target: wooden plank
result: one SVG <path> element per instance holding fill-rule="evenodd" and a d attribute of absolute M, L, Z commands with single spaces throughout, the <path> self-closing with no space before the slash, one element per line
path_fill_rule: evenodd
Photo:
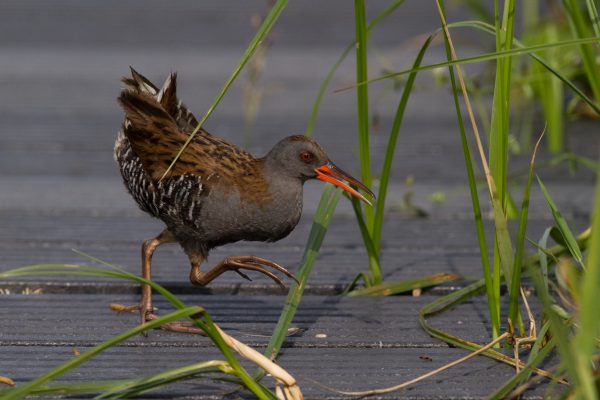
<path fill-rule="evenodd" d="M 104 2 L 79 2 L 75 0 L 61 0 L 50 6 L 44 1 L 34 0 L 22 1 L 4 1 L 0 14 L 2 44 L 16 46 L 56 45 L 74 47 L 99 47 L 162 48 L 235 47 L 245 45 L 253 31 L 251 20 L 253 14 L 265 12 L 266 4 L 260 0 L 248 1 L 239 5 L 235 2 L 205 1 L 198 3 L 191 0 L 168 4 L 156 0 L 147 2 L 132 1 L 125 3 L 115 0 Z M 322 5 L 318 10 L 301 4 L 290 3 L 275 28 L 279 33 L 276 42 L 286 46 L 306 46 L 319 43 L 340 47 L 348 44 L 353 30 L 353 9 L 342 0 L 335 0 Z M 399 37 L 409 37 L 416 34 L 434 30 L 440 25 L 435 13 L 431 13 L 427 7 L 404 7 L 402 18 L 393 16 L 386 24 L 380 24 L 373 34 L 377 43 L 383 45 L 397 45 Z M 380 0 L 366 3 L 370 15 L 387 6 L 385 1 Z M 31 30 L 18 34 L 23 24 L 32 24 Z M 33 9 L 48 18 L 30 14 Z M 111 25 L 102 24 L 100 20 L 111 21 Z M 400 18 L 404 23 L 398 24 Z"/>
<path fill-rule="evenodd" d="M 419 297 L 404 296 L 355 298 L 322 296 L 304 296 L 292 326 L 300 329 L 299 333 L 287 338 L 284 347 L 289 348 L 377 348 L 448 347 L 443 342 L 428 336 L 418 323 L 418 310 L 437 297 L 424 295 Z M 0 319 L 4 322 L 0 332 L 0 355 L 4 346 L 87 346 L 94 345 L 138 324 L 138 314 L 120 314 L 108 309 L 111 303 L 130 305 L 139 301 L 138 295 L 97 295 L 93 294 L 41 295 L 12 295 L 0 296 Z M 180 299 L 189 305 L 200 305 L 208 311 L 216 323 L 245 343 L 258 347 L 265 347 L 277 322 L 285 301 L 285 296 L 179 295 Z M 491 335 L 485 302 L 477 298 L 429 320 L 432 325 L 468 340 L 484 343 L 490 340 Z M 147 337 L 137 336 L 127 341 L 126 346 L 190 347 L 206 347 L 211 345 L 206 337 L 155 330 Z M 155 304 L 162 316 L 174 308 L 157 294 Z"/>
<path fill-rule="evenodd" d="M 313 381 L 335 388 L 347 390 L 361 390 L 391 386 L 424 373 L 466 354 L 463 350 L 450 348 L 438 341 L 427 336 L 418 325 L 416 313 L 421 306 L 435 298 L 427 296 L 419 297 L 355 298 L 306 296 L 292 325 L 305 330 L 287 339 L 278 363 L 295 375 L 308 398 L 338 398 Z M 132 303 L 137 299 L 132 296 L 70 295 L 66 296 L 50 295 L 18 295 L 0 296 L 0 317 L 4 323 L 0 331 L 0 356 L 3 374 L 21 383 L 31 379 L 73 356 L 74 347 L 81 351 L 133 326 L 138 321 L 134 315 L 119 315 L 109 310 L 106 304 L 113 301 Z M 144 376 L 164 370 L 205 360 L 222 358 L 205 337 L 154 330 L 147 337 L 137 336 L 122 345 L 107 351 L 62 379 L 70 380 L 119 379 Z M 188 304 L 198 303 L 207 308 L 217 323 L 238 339 L 259 349 L 264 348 L 278 317 L 284 296 L 180 296 Z M 483 357 L 479 357 L 408 390 L 386 396 L 390 398 L 464 398 L 483 397 L 513 374 L 512 368 Z M 474 299 L 445 314 L 432 318 L 429 322 L 454 334 L 483 344 L 490 338 L 484 302 Z M 184 396 L 192 393 L 200 398 L 224 391 L 225 387 L 197 382 L 163 389 L 154 395 L 158 397 Z M 156 299 L 156 304 L 164 314 L 168 309 L 164 300 Z M 526 397 L 539 395 L 539 391 L 532 391 Z"/>
<path fill-rule="evenodd" d="M 421 375 L 467 354 L 465 350 L 436 348 L 368 349 L 353 348 L 349 349 L 295 349 L 286 349 L 277 362 L 295 377 L 306 398 L 341 399 L 348 397 L 325 389 L 322 385 L 339 390 L 364 390 L 382 388 L 398 384 Z M 139 378 L 169 369 L 207 360 L 224 358 L 213 349 L 169 348 L 151 347 L 123 347 L 110 349 L 61 378 L 60 381 L 74 381 Z M 514 374 L 513 368 L 484 357 L 479 357 L 402 391 L 380 396 L 387 399 L 419 399 L 484 398 Z M 55 366 L 73 357 L 73 347 L 53 347 L 35 346 L 31 347 L 9 346 L 2 348 L 3 356 L 2 373 L 20 383 L 28 381 Z M 169 386 L 149 395 L 153 398 L 193 397 L 198 398 L 222 397 L 231 386 L 203 381 L 195 381 Z M 541 385 L 527 391 L 523 398 L 540 398 L 546 386 Z M 273 382 L 268 378 L 263 381 L 268 387 L 273 388 Z M 254 367 L 244 361 L 243 365 L 252 372 Z"/>
<path fill-rule="evenodd" d="M 73 247 L 103 260 L 118 265 L 135 274 L 140 274 L 140 247 L 143 240 L 161 229 L 161 223 L 146 216 L 104 216 L 100 217 L 59 215 L 24 215 L 3 213 L 0 218 L 3 228 L 0 232 L 0 271 L 31 264 L 66 263 L 90 264 L 89 260 L 72 252 Z M 387 281 L 415 278 L 438 273 L 452 273 L 470 276 L 481 276 L 480 258 L 472 220 L 457 220 L 388 218 L 384 227 L 382 261 L 384 277 Z M 309 284 L 314 293 L 333 293 L 341 291 L 359 272 L 368 270 L 368 262 L 356 224 L 351 216 L 341 216 L 334 218 Z M 298 267 L 311 222 L 305 218 L 298 228 L 287 238 L 275 244 L 243 242 L 215 249 L 204 268 L 208 268 L 227 255 L 238 254 L 256 254 L 284 264 L 294 273 Z M 154 259 L 153 277 L 158 282 L 178 292 L 206 292 L 190 285 L 188 280 L 189 262 L 177 244 L 160 247 Z M 82 290 L 75 287 L 86 281 L 85 289 L 97 292 L 137 292 L 137 284 L 120 284 L 111 289 L 108 281 L 98 278 L 65 277 L 57 276 L 19 280 L 35 287 L 43 287 L 49 291 Z M 246 282 L 235 274 L 225 274 L 207 288 L 217 293 L 242 291 L 255 293 L 259 290 L 281 293 L 273 282 L 259 274 L 251 274 L 254 282 Z M 538 237 L 551 222 L 547 220 L 534 220 L 529 222 L 531 239 Z M 586 224 L 585 220 L 576 220 L 574 230 L 582 229 Z M 489 241 L 492 234 L 488 231 Z"/>
<path fill-rule="evenodd" d="M 109 246 L 127 243 L 137 245 L 142 241 L 159 233 L 165 228 L 162 222 L 145 215 L 139 216 L 77 216 L 62 215 L 58 216 L 46 215 L 21 215 L 13 213 L 0 215 L 0 223 L 2 227 L 0 234 L 0 242 L 33 243 L 37 242 L 60 245 L 69 243 L 75 246 L 92 242 Z M 382 248 L 419 249 L 425 251 L 440 249 L 477 249 L 477 241 L 473 220 L 414 219 L 397 217 L 390 213 L 384 222 Z M 326 246 L 348 249 L 363 248 L 363 243 L 354 217 L 341 215 L 333 217 L 325 242 Z M 281 247 L 303 248 L 311 227 L 311 220 L 305 215 L 301 222 L 291 234 L 273 246 Z M 533 238 L 539 237 L 547 227 L 552 225 L 552 221 L 545 219 L 533 219 L 528 222 L 528 235 Z M 586 227 L 588 222 L 585 218 L 573 221 L 572 226 L 576 232 Z M 257 243 L 249 242 L 241 242 L 235 246 L 244 247 L 256 247 Z M 488 224 L 486 234 L 491 237 L 492 227 Z M 511 228 L 517 228 L 515 221 L 510 221 Z M 264 245 L 260 248 L 266 248 L 273 245 Z"/>
<path fill-rule="evenodd" d="M 154 258 L 153 280 L 179 293 L 247 292 L 255 292 L 259 289 L 277 293 L 282 293 L 271 280 L 258 273 L 249 273 L 253 281 L 249 282 L 232 273 L 224 274 L 205 288 L 194 287 L 188 282 L 189 262 L 178 246 L 171 246 L 160 250 Z M 384 277 L 386 281 L 416 278 L 437 273 L 451 273 L 467 275 L 481 275 L 480 258 L 477 253 L 445 252 L 426 254 L 421 252 L 401 251 L 385 252 L 382 260 Z M 363 251 L 346 251 L 342 253 L 335 249 L 325 249 L 320 254 L 308 283 L 307 289 L 312 292 L 339 293 L 359 272 L 368 270 L 367 257 Z M 30 287 L 41 287 L 51 292 L 62 291 L 122 292 L 126 288 L 127 292 L 137 292 L 138 285 L 99 278 L 94 278 L 71 276 L 48 276 L 17 279 Z M 2 249 L 2 260 L 0 270 L 33 264 L 58 263 L 96 265 L 88 260 L 72 252 L 67 248 L 58 249 L 41 247 L 12 247 L 9 254 Z M 82 248 L 87 252 L 101 259 L 118 264 L 128 271 L 140 275 L 139 245 L 126 248 Z M 293 272 L 297 270 L 301 255 L 301 249 L 262 249 L 257 247 L 240 249 L 234 253 L 249 252 L 281 262 Z M 206 265 L 205 269 L 232 252 L 222 249 L 214 252 Z M 0 287 L 6 287 L 11 281 L 0 282 Z M 464 282 L 455 282 L 451 285 L 462 285 Z M 109 288 L 115 283 L 115 289 Z M 77 288 L 84 285 L 85 289 Z"/>

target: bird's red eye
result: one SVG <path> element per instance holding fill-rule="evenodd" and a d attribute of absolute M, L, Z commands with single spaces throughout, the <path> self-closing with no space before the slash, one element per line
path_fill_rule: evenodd
<path fill-rule="evenodd" d="M 312 161 L 313 157 L 313 155 L 311 152 L 307 151 L 304 151 L 300 153 L 300 159 L 303 161 L 308 163 L 308 162 Z"/>

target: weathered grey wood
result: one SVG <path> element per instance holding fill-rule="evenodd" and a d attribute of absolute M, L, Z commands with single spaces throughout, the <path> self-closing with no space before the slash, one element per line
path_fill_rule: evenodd
<path fill-rule="evenodd" d="M 265 12 L 266 5 L 263 1 L 255 0 L 239 4 L 214 0 L 197 3 L 191 0 L 169 5 L 157 0 L 144 3 L 141 11 L 139 2 L 101 1 L 80 2 L 72 0 L 60 0 L 52 6 L 42 0 L 20 1 L 4 1 L 1 9 L 2 41 L 3 45 L 38 46 L 42 44 L 68 47 L 151 48 L 168 49 L 172 48 L 223 47 L 243 48 L 253 33 L 250 19 L 253 14 Z M 337 0 L 315 7 L 291 3 L 286 8 L 275 28 L 279 33 L 278 42 L 285 46 L 306 46 L 323 44 L 343 46 L 348 44 L 348 37 L 354 32 L 353 7 L 342 0 Z M 397 45 L 398 37 L 390 37 L 391 32 L 401 38 L 437 28 L 439 24 L 437 16 L 430 7 L 404 7 L 402 15 L 393 15 L 373 33 L 375 42 L 387 45 Z M 379 11 L 388 4 L 385 0 L 376 0 L 366 4 L 369 15 Z M 30 31 L 19 33 L 22 26 L 28 23 L 32 25 Z M 449 16 L 456 16 L 456 10 L 451 10 Z M 403 24 L 398 24 L 398 20 L 404 20 Z M 100 21 L 111 21 L 110 25 Z M 74 30 L 81 34 L 73 35 Z"/>
<path fill-rule="evenodd" d="M 329 348 L 335 347 L 360 348 L 447 347 L 443 341 L 429 337 L 420 326 L 418 320 L 418 310 L 434 300 L 435 296 L 414 297 L 410 296 L 356 298 L 323 296 L 306 296 L 302 301 L 292 327 L 300 328 L 301 332 L 287 338 L 284 347 Z M 12 295 L 0 296 L 0 318 L 3 322 L 0 332 L 0 355 L 2 346 L 19 345 L 87 346 L 93 345 L 136 325 L 139 320 L 137 314 L 120 314 L 108 309 L 111 303 L 130 305 L 139 301 L 139 296 L 78 294 L 54 295 Z M 185 304 L 203 306 L 221 327 L 249 345 L 265 347 L 278 320 L 286 296 L 249 296 L 203 295 L 180 295 Z M 432 325 L 468 340 L 481 343 L 487 342 L 491 336 L 486 305 L 482 298 L 477 298 L 429 320 Z M 137 336 L 126 342 L 126 346 L 186 347 L 205 347 L 211 345 L 207 338 L 157 330 L 151 332 L 149 337 Z M 168 302 L 157 295 L 154 303 L 162 315 L 174 309 Z"/>
<path fill-rule="evenodd" d="M 77 246 L 91 241 L 108 246 L 126 243 L 136 244 L 159 233 L 165 228 L 161 221 L 147 216 L 72 216 L 22 215 L 13 213 L 0 215 L 2 226 L 0 233 L 0 242 L 11 242 L 31 243 L 40 242 L 59 245 L 68 243 Z M 383 225 L 382 248 L 398 248 L 427 250 L 444 249 L 477 249 L 477 240 L 473 221 L 464 219 L 453 220 L 401 218 L 390 214 Z M 333 216 L 324 245 L 333 247 L 362 248 L 363 244 L 358 227 L 353 216 Z M 259 247 L 266 248 L 273 246 L 281 248 L 291 247 L 295 248 L 304 246 L 310 232 L 311 222 L 309 216 L 304 216 L 301 222 L 291 234 L 274 245 L 264 244 Z M 552 225 L 552 220 L 542 219 L 531 219 L 528 224 L 528 234 L 533 238 L 540 237 L 545 228 Z M 574 232 L 587 227 L 588 219 L 578 219 L 572 222 Z M 256 247 L 256 243 L 242 242 L 235 245 L 241 247 Z M 510 221 L 511 228 L 517 228 L 517 221 Z M 487 235 L 492 234 L 492 227 L 488 224 Z"/>
<path fill-rule="evenodd" d="M 285 349 L 278 361 L 280 365 L 294 375 L 307 398 L 343 399 L 349 397 L 324 389 L 320 384 L 339 390 L 366 390 L 392 386 L 418 376 L 467 354 L 465 350 L 436 348 L 369 349 L 361 348 L 337 349 L 303 349 Z M 224 358 L 214 349 L 126 347 L 109 349 L 90 362 L 65 375 L 61 380 L 81 381 L 88 380 L 138 378 L 172 368 L 207 360 Z M 483 398 L 514 374 L 514 370 L 510 367 L 484 357 L 479 357 L 402 391 L 389 394 L 381 397 L 396 399 L 426 399 Z M 73 347 L 9 346 L 3 350 L 6 359 L 2 364 L 2 373 L 13 378 L 19 383 L 30 380 L 53 367 L 73 357 Z M 206 398 L 211 395 L 221 397 L 230 386 L 219 385 L 202 381 L 163 388 L 152 396 L 167 397 Z M 543 388 L 525 393 L 525 398 L 540 398 Z M 272 388 L 273 382 L 267 378 L 263 381 Z M 253 370 L 252 366 L 244 362 L 249 371 Z"/>
<path fill-rule="evenodd" d="M 255 292 L 259 289 L 278 293 L 282 293 L 273 282 L 260 274 L 250 274 L 253 281 L 249 282 L 232 273 L 224 274 L 205 288 L 193 287 L 188 280 L 189 262 L 178 246 L 170 246 L 156 253 L 153 269 L 153 279 L 179 293 L 236 292 Z M 382 260 L 384 267 L 383 274 L 386 281 L 415 278 L 437 273 L 452 273 L 473 276 L 482 275 L 479 255 L 471 252 L 448 252 L 428 253 L 405 251 L 385 252 Z M 313 292 L 339 293 L 359 272 L 368 270 L 367 257 L 363 251 L 351 250 L 342 253 L 337 249 L 324 249 L 317 261 L 309 279 L 307 289 Z M 1 269 L 7 269 L 25 265 L 50 263 L 95 264 L 65 248 L 24 247 L 14 246 L 8 251 L 3 251 Z M 42 287 L 50 291 L 78 290 L 76 286 L 87 282 L 85 291 L 100 292 L 122 291 L 137 292 L 138 284 L 117 282 L 108 279 L 71 276 L 44 276 L 17 279 L 23 282 L 29 282 L 28 287 Z M 227 255 L 249 252 L 275 260 L 287 266 L 293 273 L 297 270 L 301 255 L 301 249 L 263 249 L 256 247 L 236 249 L 237 251 L 222 249 L 215 251 L 207 263 L 205 269 Z M 82 248 L 86 251 L 101 259 L 118 264 L 134 274 L 140 275 L 139 245 L 122 248 Z M 7 285 L 15 279 L 5 282 L 0 282 L 0 288 Z M 111 289 L 109 282 L 118 284 Z M 452 285 L 462 285 L 464 282 L 456 282 Z"/>

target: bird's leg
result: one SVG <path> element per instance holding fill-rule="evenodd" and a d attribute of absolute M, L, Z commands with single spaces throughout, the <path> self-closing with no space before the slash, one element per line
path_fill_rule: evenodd
<path fill-rule="evenodd" d="M 191 258 L 191 265 L 190 280 L 192 284 L 204 286 L 222 274 L 227 271 L 233 270 L 246 279 L 250 280 L 250 278 L 240 270 L 249 270 L 261 272 L 269 277 L 284 289 L 285 287 L 282 280 L 272 272 L 266 269 L 265 266 L 272 268 L 280 272 L 298 282 L 296 278 L 288 270 L 274 262 L 266 259 L 255 256 L 230 256 L 225 258 L 218 264 L 207 272 L 200 271 L 200 262 Z"/>
<path fill-rule="evenodd" d="M 165 243 L 170 243 L 175 242 L 175 238 L 166 228 L 163 232 L 154 238 L 143 241 L 141 252 L 142 264 L 142 277 L 147 280 L 151 280 L 151 261 L 153 254 L 157 247 Z M 118 311 L 139 311 L 142 324 L 150 320 L 153 315 L 152 296 L 151 288 L 149 285 L 143 284 L 141 288 L 142 293 L 140 303 L 137 305 L 126 307 L 115 305 L 111 305 L 112 308 Z"/>

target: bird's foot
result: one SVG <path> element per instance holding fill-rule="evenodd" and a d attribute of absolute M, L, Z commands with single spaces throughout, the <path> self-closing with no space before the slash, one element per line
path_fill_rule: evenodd
<path fill-rule="evenodd" d="M 152 305 L 144 302 L 134 305 L 126 306 L 121 304 L 115 303 L 110 304 L 110 309 L 119 313 L 136 313 L 136 312 L 140 314 L 140 323 L 143 324 L 151 320 L 153 315 L 154 309 Z"/>
<path fill-rule="evenodd" d="M 285 288 L 283 281 L 276 275 L 272 272 L 266 269 L 265 266 L 272 268 L 282 273 L 296 282 L 299 283 L 295 276 L 285 268 L 274 262 L 257 256 L 231 256 L 226 258 L 222 261 L 221 265 L 228 269 L 233 270 L 246 279 L 251 280 L 247 275 L 240 271 L 242 269 L 257 271 L 266 275 L 276 282 L 280 287 Z"/>
<path fill-rule="evenodd" d="M 196 334 L 206 336 L 205 332 L 190 321 L 174 321 L 161 325 L 160 329 L 173 332 L 184 333 Z M 154 320 L 158 318 L 158 316 L 154 314 L 147 314 L 147 320 L 149 321 Z"/>
<path fill-rule="evenodd" d="M 117 303 L 111 303 L 109 307 L 113 311 L 117 312 L 118 313 L 135 313 L 139 312 L 141 307 L 140 304 L 138 304 L 127 306 Z"/>
<path fill-rule="evenodd" d="M 127 312 L 128 313 L 134 313 L 139 312 L 140 314 L 141 324 L 157 319 L 159 317 L 153 313 L 154 309 L 144 305 L 138 304 L 127 306 L 120 304 L 114 303 L 109 306 L 114 311 L 121 313 Z M 206 333 L 189 321 L 175 321 L 160 326 L 160 329 L 176 332 L 206 335 Z M 145 331 L 143 335 L 146 335 Z"/>
<path fill-rule="evenodd" d="M 192 269 L 190 275 L 190 281 L 194 284 L 204 286 L 223 273 L 227 271 L 234 271 L 247 280 L 252 280 L 241 270 L 246 270 L 257 271 L 262 273 L 270 278 L 281 287 L 286 288 L 281 278 L 276 275 L 264 267 L 269 267 L 282 273 L 296 282 L 299 283 L 295 276 L 286 269 L 275 262 L 256 256 L 230 256 L 225 258 L 218 264 L 210 270 L 206 272 L 201 272 L 199 266 L 192 264 Z"/>

